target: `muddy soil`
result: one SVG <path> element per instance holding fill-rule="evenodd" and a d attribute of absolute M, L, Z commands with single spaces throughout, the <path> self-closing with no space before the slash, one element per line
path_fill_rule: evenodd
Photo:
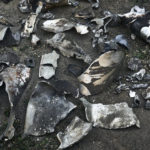
<path fill-rule="evenodd" d="M 3 150 L 56 150 L 59 145 L 56 135 L 59 131 L 63 131 L 66 127 L 76 115 L 86 121 L 83 105 L 78 100 L 73 98 L 69 96 L 67 98 L 79 107 L 70 113 L 67 118 L 62 121 L 57 125 L 54 133 L 52 134 L 40 137 L 36 137 L 28 136 L 29 137 L 22 136 L 24 125 L 25 115 L 26 111 L 26 107 L 31 94 L 38 80 L 38 70 L 40 58 L 41 55 L 52 51 L 52 48 L 44 44 L 46 39 L 50 38 L 54 35 L 41 30 L 40 27 L 42 21 L 40 21 L 37 27 L 37 34 L 41 39 L 41 44 L 36 47 L 32 47 L 31 43 L 31 39 L 23 39 L 18 47 L 6 48 L 1 48 L 0 52 L 9 51 L 13 52 L 19 55 L 22 61 L 27 57 L 33 57 L 36 62 L 36 66 L 32 70 L 32 76 L 26 89 L 22 96 L 18 105 L 16 120 L 15 125 L 16 131 L 16 135 L 11 141 L 7 141 L 0 143 L 0 149 Z M 95 128 L 83 139 L 79 142 L 67 150 L 148 150 L 150 146 L 150 112 L 141 107 L 133 110 L 141 122 L 141 128 L 132 127 L 127 129 L 117 130 L 108 130 L 99 128 Z M 139 39 L 131 40 L 130 36 L 131 34 L 127 27 L 120 26 L 113 28 L 109 28 L 109 39 L 114 38 L 118 34 L 125 34 L 129 42 L 131 48 L 126 57 L 132 56 L 136 56 L 145 61 L 149 59 L 149 45 Z M 101 0 L 101 5 L 98 10 L 94 10 L 97 17 L 103 17 L 103 10 L 108 10 L 114 13 L 124 13 L 129 11 L 131 7 L 135 5 L 144 6 L 148 10 L 150 10 L 150 2 L 136 2 L 136 0 L 119 0 L 115 1 L 111 0 Z M 95 103 L 112 104 L 119 102 L 127 102 L 131 107 L 131 101 L 129 97 L 127 92 L 121 92 L 121 94 L 117 95 L 114 92 L 114 88 L 118 85 L 114 82 L 106 88 L 103 92 L 95 96 L 88 97 L 88 100 Z M 14 0 L 8 4 L 4 4 L 4 3 L 0 1 L 0 14 L 6 17 L 18 28 L 20 25 L 20 21 L 28 16 L 28 14 L 22 14 L 18 11 L 17 7 L 19 0 Z M 61 55 L 56 73 L 55 79 L 65 79 L 69 80 L 74 84 L 77 80 L 73 75 L 68 72 L 67 67 L 70 64 L 77 64 L 82 66 L 86 68 L 88 66 L 81 61 L 70 58 L 66 58 Z M 75 32 L 75 30 L 71 30 L 66 32 L 67 38 L 71 39 L 78 43 L 93 59 L 97 57 L 98 51 L 93 49 L 91 45 L 92 39 L 91 33 L 86 35 L 80 35 Z M 68 18 L 73 17 L 72 13 L 78 8 L 71 7 L 67 7 L 63 7 L 52 9 L 51 12 L 55 14 L 55 18 L 63 17 Z M 7 96 L 1 88 L 0 95 L 0 102 L 6 109 L 4 110 L 6 117 L 0 119 L 6 121 L 9 113 L 9 106 L 7 100 Z M 120 73 L 125 75 L 128 71 L 126 64 L 127 58 Z M 81 1 L 80 8 L 86 7 L 90 5 L 85 1 Z M 0 133 L 4 127 L 2 125 Z M 142 107 L 144 101 L 142 99 Z"/>

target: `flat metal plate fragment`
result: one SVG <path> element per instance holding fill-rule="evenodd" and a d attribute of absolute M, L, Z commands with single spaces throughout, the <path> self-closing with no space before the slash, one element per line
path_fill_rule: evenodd
<path fill-rule="evenodd" d="M 48 20 L 43 23 L 42 29 L 46 31 L 51 32 L 57 33 L 64 32 L 64 31 L 72 29 L 75 25 L 74 23 L 69 21 L 70 20 L 63 18 L 59 18 L 61 19 Z"/>
<path fill-rule="evenodd" d="M 57 137 L 61 144 L 58 149 L 64 149 L 71 146 L 80 140 L 89 133 L 89 132 L 92 128 L 92 123 L 89 123 L 85 122 L 78 117 L 76 116 L 67 127 L 64 132 L 59 132 L 57 135 Z"/>
<path fill-rule="evenodd" d="M 124 59 L 124 52 L 122 51 L 108 51 L 101 55 L 97 59 L 93 61 L 83 74 L 81 74 L 78 78 L 79 82 L 80 80 L 81 86 L 80 91 L 82 95 L 88 96 L 89 94 L 92 95 L 96 94 L 103 90 L 106 85 L 112 81 L 112 80 L 118 72 L 122 62 Z M 87 95 L 86 93 L 87 91 Z"/>
<path fill-rule="evenodd" d="M 10 114 L 9 116 L 7 128 L 5 129 L 3 133 L 0 137 L 1 140 L 3 137 L 7 137 L 8 139 L 12 139 L 13 135 L 14 137 L 15 127 L 14 129 L 13 124 L 15 120 L 15 108 L 19 100 L 19 97 L 16 96 L 19 96 L 21 93 L 21 89 L 23 88 L 30 76 L 30 68 L 29 68 L 22 64 L 17 64 L 16 66 L 12 66 L 7 68 L 0 73 L 0 80 L 2 80 L 5 84 L 5 89 L 8 95 L 10 106 Z"/>
<path fill-rule="evenodd" d="M 27 20 L 26 20 L 23 32 L 21 34 L 22 37 L 30 37 L 31 33 L 33 33 L 37 18 L 37 14 L 31 13 L 30 16 L 28 16 Z"/>
<path fill-rule="evenodd" d="M 87 63 L 91 63 L 91 59 L 89 55 L 87 55 L 85 51 L 74 42 L 68 41 L 70 40 L 63 39 L 65 38 L 65 34 L 63 33 L 58 33 L 54 35 L 51 39 L 47 40 L 47 44 L 48 44 L 54 48 L 59 49 L 59 50 L 63 56 L 70 57 L 76 57 L 74 58 L 82 60 Z"/>
<path fill-rule="evenodd" d="M 113 104 L 107 105 L 103 105 L 102 103 L 94 104 L 89 103 L 86 99 L 82 98 L 80 100 L 82 101 L 85 108 L 86 117 L 89 122 L 92 122 L 94 127 L 100 127 L 108 129 L 116 129 L 125 128 L 136 125 L 138 127 L 140 127 L 140 123 L 135 114 L 133 113 L 132 108 L 130 108 L 126 102 Z"/>
<path fill-rule="evenodd" d="M 25 123 L 24 134 L 29 135 L 39 136 L 48 133 L 54 132 L 54 129 L 58 122 L 66 117 L 76 106 L 72 103 L 66 100 L 67 99 L 63 96 L 59 96 L 56 91 L 51 85 L 46 82 L 42 81 L 44 82 L 39 82 L 36 86 L 34 91 L 29 101 L 27 109 L 26 118 Z"/>
<path fill-rule="evenodd" d="M 54 50 L 53 52 L 46 54 L 42 55 L 40 66 L 39 71 L 39 77 L 43 77 L 45 79 L 49 79 L 53 76 L 55 75 L 55 70 L 57 67 L 57 61 L 59 58 L 59 54 L 57 54 Z"/>

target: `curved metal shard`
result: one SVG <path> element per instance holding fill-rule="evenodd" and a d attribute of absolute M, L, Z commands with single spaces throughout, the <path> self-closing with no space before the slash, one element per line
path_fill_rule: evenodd
<path fill-rule="evenodd" d="M 124 53 L 123 51 L 109 51 L 103 54 L 98 58 L 92 62 L 85 72 L 78 77 L 79 80 L 82 85 L 82 89 L 80 89 L 81 94 L 86 96 L 90 94 L 92 94 L 90 95 L 96 94 L 103 90 L 104 86 L 105 86 L 111 81 L 112 81 L 119 69 L 124 59 L 125 54 Z M 86 91 L 87 93 L 87 94 L 85 93 Z"/>

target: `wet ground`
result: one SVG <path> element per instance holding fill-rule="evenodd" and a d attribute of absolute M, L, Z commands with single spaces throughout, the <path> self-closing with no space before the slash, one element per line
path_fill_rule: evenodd
<path fill-rule="evenodd" d="M 24 125 L 25 115 L 26 111 L 26 107 L 31 94 L 38 80 L 38 70 L 40 58 L 41 55 L 52 51 L 52 48 L 44 44 L 46 39 L 50 38 L 54 35 L 41 30 L 40 27 L 42 21 L 40 21 L 37 27 L 36 33 L 41 39 L 41 44 L 36 47 L 32 47 L 30 39 L 23 39 L 18 47 L 6 48 L 1 48 L 0 52 L 9 51 L 13 52 L 19 55 L 23 61 L 27 57 L 31 57 L 35 58 L 36 63 L 36 67 L 32 71 L 32 76 L 26 89 L 22 96 L 20 97 L 20 101 L 18 105 L 16 120 L 15 125 L 16 131 L 16 135 L 11 141 L 7 141 L 0 144 L 0 149 L 5 150 L 56 150 L 59 145 L 56 135 L 59 131 L 63 131 L 66 127 L 76 115 L 86 121 L 83 105 L 78 100 L 73 98 L 69 96 L 67 98 L 79 107 L 70 113 L 67 118 L 60 122 L 56 127 L 56 131 L 52 134 L 40 137 L 31 137 L 33 136 L 25 137 L 22 136 Z M 67 150 L 148 150 L 150 146 L 150 111 L 146 110 L 142 107 L 141 108 L 135 108 L 134 111 L 141 123 L 141 128 L 132 127 L 127 129 L 115 130 L 109 130 L 98 128 L 94 128 L 86 137 L 76 144 Z M 127 27 L 120 26 L 113 28 L 109 28 L 109 39 L 114 38 L 118 34 L 125 34 L 129 41 L 131 48 L 126 57 L 132 56 L 136 56 L 145 61 L 149 59 L 149 51 L 150 47 L 145 43 L 141 40 L 137 39 L 135 41 L 130 39 L 130 32 Z M 103 17 L 103 10 L 108 10 L 114 13 L 123 13 L 127 12 L 136 4 L 143 6 L 148 10 L 150 10 L 150 6 L 149 2 L 142 2 L 136 3 L 135 0 L 119 0 L 115 1 L 109 0 L 101 0 L 101 5 L 99 9 L 95 11 L 96 17 Z M 112 104 L 119 102 L 127 102 L 131 107 L 131 101 L 128 95 L 128 92 L 122 92 L 118 95 L 114 94 L 114 88 L 116 87 L 116 83 L 114 81 L 108 88 L 98 95 L 94 96 L 88 97 L 88 100 L 95 103 Z M 18 11 L 17 6 L 19 0 L 14 0 L 8 4 L 4 4 L 4 3 L 0 1 L 0 14 L 6 17 L 19 29 L 21 19 L 25 19 L 29 14 L 22 14 Z M 67 67 L 70 64 L 77 64 L 86 67 L 88 66 L 81 61 L 70 58 L 66 58 L 61 55 L 56 72 L 55 79 L 65 79 L 69 80 L 74 84 L 77 80 L 73 75 L 68 72 Z M 79 44 L 93 59 L 98 55 L 98 51 L 93 49 L 91 45 L 92 39 L 92 34 L 83 35 L 79 35 L 74 31 L 76 30 L 66 31 L 67 38 L 73 40 Z M 61 7 L 51 10 L 55 14 L 55 18 L 63 17 L 68 18 L 72 17 L 72 13 L 78 8 L 70 7 Z M 3 89 L 0 89 L 0 104 L 7 108 L 4 110 L 6 118 L 0 118 L 0 119 L 4 120 L 4 124 L 1 128 L 1 132 L 4 127 L 6 121 L 9 114 L 9 106 L 7 100 L 7 96 Z M 126 65 L 127 59 L 126 60 L 120 74 L 126 74 L 128 70 Z M 89 5 L 86 1 L 82 1 L 80 7 L 81 8 L 86 7 Z M 142 99 L 142 106 L 144 101 Z"/>

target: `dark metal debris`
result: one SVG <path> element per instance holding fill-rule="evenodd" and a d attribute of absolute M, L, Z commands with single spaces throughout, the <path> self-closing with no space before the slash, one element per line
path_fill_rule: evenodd
<path fill-rule="evenodd" d="M 24 134 L 29 135 L 39 136 L 48 133 L 54 132 L 54 129 L 58 122 L 66 117 L 76 106 L 70 102 L 66 100 L 67 99 L 63 96 L 59 96 L 56 91 L 49 83 L 45 82 L 39 82 L 36 86 L 34 91 L 29 101 L 27 109 L 25 125 L 24 132 Z"/>

